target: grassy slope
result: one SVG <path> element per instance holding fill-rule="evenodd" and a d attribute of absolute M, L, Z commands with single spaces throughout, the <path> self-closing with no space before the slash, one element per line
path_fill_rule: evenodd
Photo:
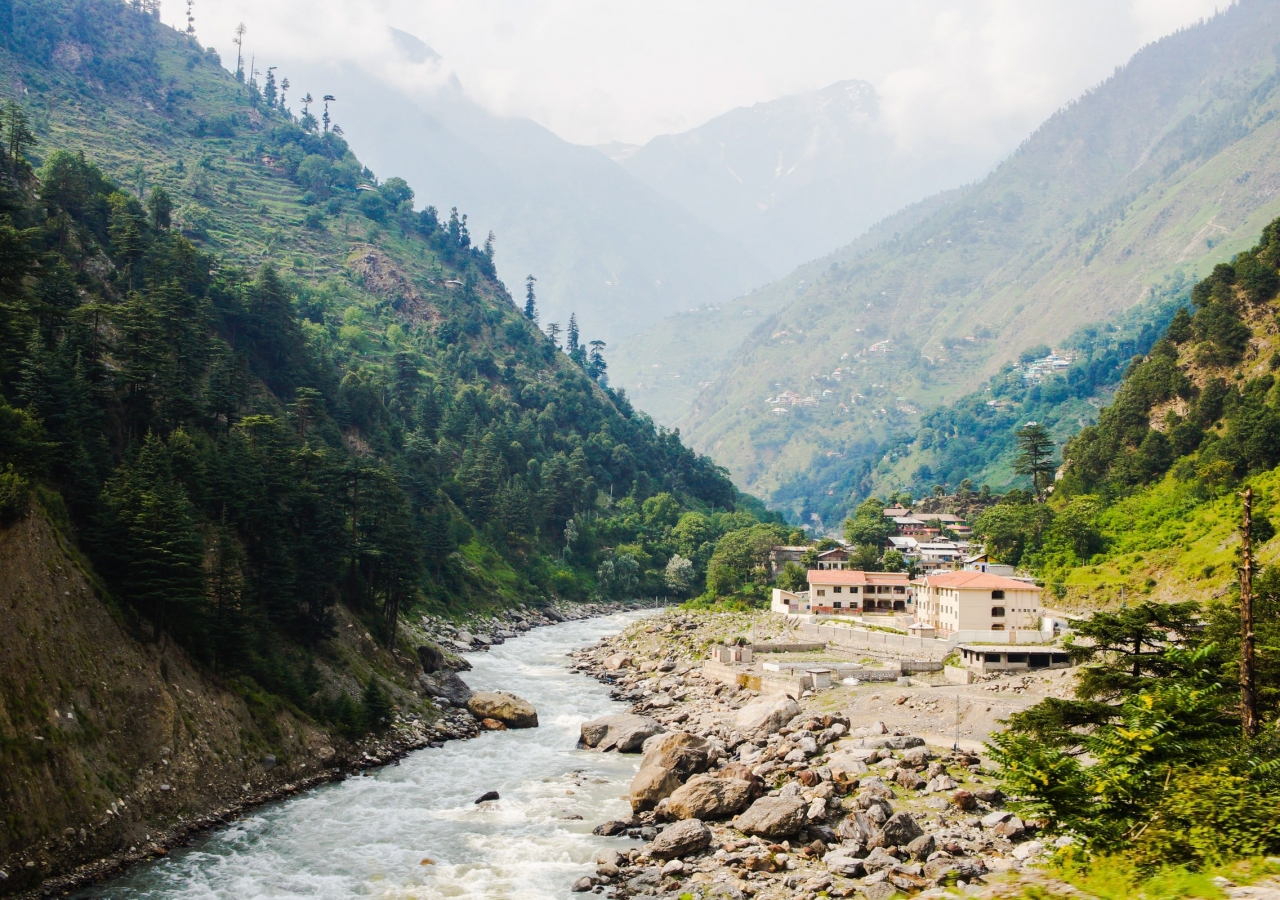
<path fill-rule="evenodd" d="M 754 332 L 719 379 L 700 394 L 680 425 L 700 449 L 728 465 L 738 482 L 766 495 L 818 455 L 838 451 L 850 441 L 913 421 L 911 410 L 946 401 L 975 386 L 1023 347 L 1059 339 L 1082 323 L 1104 319 L 1140 301 L 1155 284 L 1178 270 L 1192 280 L 1250 243 L 1262 225 L 1280 212 L 1280 162 L 1274 150 L 1279 132 L 1271 47 L 1280 31 L 1280 14 L 1253 2 L 1148 48 L 1106 85 L 1055 117 L 996 173 L 920 226 L 870 254 L 835 254 L 839 265 Z M 806 395 L 815 386 L 836 388 L 848 411 L 833 402 L 801 416 L 772 418 L 763 400 L 785 387 Z M 856 372 L 835 386 L 820 377 L 854 360 Z M 859 356 L 874 340 L 893 339 L 895 353 Z M 867 403 L 849 404 L 853 392 L 865 395 Z"/>

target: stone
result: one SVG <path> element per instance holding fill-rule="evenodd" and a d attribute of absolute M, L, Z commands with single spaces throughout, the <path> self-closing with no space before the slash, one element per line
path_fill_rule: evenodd
<path fill-rule="evenodd" d="M 750 787 L 750 795 L 753 800 L 764 792 L 764 784 L 763 779 L 756 775 L 745 764 L 733 762 L 726 765 L 716 773 L 720 778 L 736 780 L 746 782 Z"/>
<path fill-rule="evenodd" d="M 788 723 L 791 719 L 800 714 L 800 708 L 796 701 L 787 696 L 761 698 L 739 709 L 735 715 L 734 723 L 736 728 L 746 733 L 750 733 L 762 730 L 767 733 L 774 733 Z"/>
<path fill-rule="evenodd" d="M 912 840 L 904 849 L 911 858 L 923 862 L 935 851 L 936 845 L 936 839 L 931 835 L 925 834 Z"/>
<path fill-rule="evenodd" d="M 664 877 L 681 875 L 685 869 L 684 864 L 678 859 L 670 859 L 661 869 L 661 875 Z"/>
<path fill-rule="evenodd" d="M 976 788 L 973 792 L 974 797 L 981 802 L 991 805 L 997 805 L 1003 802 L 1005 798 L 1003 792 L 995 788 Z"/>
<path fill-rule="evenodd" d="M 891 780 L 905 788 L 916 790 L 926 787 L 926 780 L 917 773 L 909 769 L 898 768 L 894 770 L 890 777 Z"/>
<path fill-rule="evenodd" d="M 508 692 L 494 692 L 483 691 L 474 692 L 466 704 L 467 709 L 478 719 L 495 719 L 509 728 L 529 728 L 538 726 L 537 711 L 531 703 Z"/>
<path fill-rule="evenodd" d="M 1025 825 L 1019 817 L 1012 816 L 996 825 L 992 830 L 994 834 L 1000 837 L 1012 840 L 1024 834 L 1026 830 Z"/>
<path fill-rule="evenodd" d="M 661 800 L 668 797 L 681 786 L 679 779 L 672 771 L 661 766 L 642 766 L 633 779 L 629 795 L 633 812 L 651 811 Z"/>
<path fill-rule="evenodd" d="M 588 876 L 582 876 L 574 882 L 571 888 L 572 892 L 579 893 L 590 891 L 594 885 L 593 880 Z"/>
<path fill-rule="evenodd" d="M 663 726 L 652 718 L 631 714 L 621 714 L 603 717 L 583 723 L 581 727 L 581 742 L 587 747 L 604 751 L 613 750 L 620 752 L 639 752 L 646 740 L 664 731 Z"/>
<path fill-rule="evenodd" d="M 857 780 L 860 775 L 866 774 L 869 770 L 864 757 L 858 751 L 838 751 L 827 758 L 826 766 L 830 771 L 832 780 L 842 783 L 849 783 Z"/>
<path fill-rule="evenodd" d="M 596 861 L 598 865 L 604 865 L 618 867 L 621 865 L 621 857 L 618 851 L 613 849 L 604 849 L 597 854 Z"/>
<path fill-rule="evenodd" d="M 960 810 L 967 811 L 971 811 L 977 809 L 977 799 L 972 793 L 963 789 L 955 791 L 951 797 L 951 804 Z"/>
<path fill-rule="evenodd" d="M 873 874 L 888 870 L 898 865 L 899 860 L 880 846 L 873 849 L 862 861 L 865 869 L 869 874 Z"/>
<path fill-rule="evenodd" d="M 442 650 L 434 645 L 428 644 L 416 648 L 417 655 L 425 673 L 432 674 L 440 671 L 446 667 L 446 659 Z"/>
<path fill-rule="evenodd" d="M 810 804 L 806 812 L 806 817 L 809 821 L 814 822 L 821 821 L 825 817 L 827 809 L 826 800 L 820 797 L 814 799 Z"/>
<path fill-rule="evenodd" d="M 694 774 L 705 771 L 710 763 L 713 750 L 711 743 L 705 738 L 684 732 L 672 732 L 652 737 L 644 742 L 641 766 L 660 766 L 671 771 L 679 778 L 683 780 Z"/>
<path fill-rule="evenodd" d="M 699 774 L 693 776 L 683 785 L 672 792 L 668 798 L 667 813 L 677 819 L 709 819 L 720 818 L 739 812 L 745 808 L 751 799 L 752 786 L 750 782 L 736 779 L 720 778 L 705 774 Z"/>
<path fill-rule="evenodd" d="M 1012 813 L 1004 811 L 995 811 L 985 816 L 981 819 L 981 823 L 982 827 L 990 829 L 995 827 L 1008 819 L 1012 818 Z"/>
<path fill-rule="evenodd" d="M 861 892 L 867 900 L 889 900 L 899 892 L 896 887 L 886 881 L 883 881 L 875 884 L 863 886 Z"/>
<path fill-rule="evenodd" d="M 806 804 L 798 797 L 780 797 L 760 797 L 742 814 L 735 821 L 733 826 L 744 833 L 771 838 L 779 838 L 788 837 L 798 832 L 806 823 Z"/>
<path fill-rule="evenodd" d="M 865 870 L 861 859 L 850 856 L 841 848 L 828 853 L 823 857 L 822 862 L 830 873 L 844 877 L 851 878 L 863 876 Z"/>
<path fill-rule="evenodd" d="M 948 775 L 944 773 L 935 776 L 923 787 L 926 793 L 944 792 L 958 788 L 958 783 Z"/>
<path fill-rule="evenodd" d="M 926 747 L 918 746 L 904 752 L 898 766 L 918 771 L 925 769 L 928 765 L 932 755 Z"/>
<path fill-rule="evenodd" d="M 426 695 L 445 700 L 451 705 L 464 708 L 474 693 L 457 673 L 449 669 L 443 669 L 431 675 L 424 674 L 419 677 L 418 682 L 422 690 Z"/>
<path fill-rule="evenodd" d="M 702 821 L 697 819 L 687 819 L 669 826 L 657 835 L 646 848 L 651 858 L 666 860 L 685 856 L 702 850 L 709 846 L 712 839 L 712 833 Z"/>
<path fill-rule="evenodd" d="M 924 833 L 920 826 L 908 812 L 900 811 L 891 816 L 881 828 L 886 845 L 905 847 Z"/>
<path fill-rule="evenodd" d="M 1041 842 L 1032 840 L 1019 845 L 1012 850 L 1012 854 L 1016 859 L 1023 860 L 1027 860 L 1039 854 L 1044 850 L 1044 846 Z"/>
<path fill-rule="evenodd" d="M 483 794 L 473 802 L 478 804 L 490 801 L 496 801 L 500 799 L 500 794 L 496 791 L 488 791 Z"/>
<path fill-rule="evenodd" d="M 906 750 L 912 748 L 925 746 L 924 739 L 917 736 L 906 735 L 904 736 L 889 736 L 866 739 L 865 744 L 866 748 L 881 749 Z"/>
<path fill-rule="evenodd" d="M 625 833 L 631 827 L 629 822 L 618 820 L 610 820 L 600 825 L 593 829 L 593 834 L 600 836 L 605 836 L 610 837 Z"/>
<path fill-rule="evenodd" d="M 490 731 L 498 731 L 507 730 L 507 726 L 497 719 L 487 718 L 481 718 L 479 724 L 482 729 Z"/>
<path fill-rule="evenodd" d="M 605 659 L 603 664 L 605 669 L 615 671 L 633 666 L 634 664 L 632 657 L 628 655 L 619 653 L 620 654 L 614 654 Z"/>

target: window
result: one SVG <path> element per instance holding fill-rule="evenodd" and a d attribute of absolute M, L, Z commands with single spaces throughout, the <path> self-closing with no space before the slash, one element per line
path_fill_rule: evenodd
<path fill-rule="evenodd" d="M 903 586 L 895 586 L 893 589 L 894 593 L 902 594 L 906 592 L 906 588 Z"/>
<path fill-rule="evenodd" d="M 833 592 L 837 594 L 842 593 L 842 586 L 836 586 L 833 588 Z"/>
<path fill-rule="evenodd" d="M 991 631 L 1002 631 L 1006 628 L 1003 623 L 992 624 Z"/>
<path fill-rule="evenodd" d="M 991 595 L 993 599 L 1004 599 L 1005 595 L 1004 590 L 993 590 Z"/>
<path fill-rule="evenodd" d="M 825 590 L 823 589 L 818 589 L 817 592 L 817 596 L 825 596 Z"/>
<path fill-rule="evenodd" d="M 836 609 L 841 609 L 842 607 L 842 601 L 835 601 L 832 606 Z"/>
<path fill-rule="evenodd" d="M 991 616 L 994 618 L 1001 618 L 1005 616 L 1005 607 L 993 607 L 991 611 Z"/>

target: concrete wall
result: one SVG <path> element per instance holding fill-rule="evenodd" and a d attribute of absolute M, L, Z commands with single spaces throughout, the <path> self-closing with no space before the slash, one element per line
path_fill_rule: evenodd
<path fill-rule="evenodd" d="M 834 647 L 884 653 L 940 661 L 962 643 L 1027 644 L 1042 643 L 1053 638 L 1037 631 L 963 631 L 954 633 L 945 639 L 933 639 L 833 625 L 825 625 L 811 622 L 802 624 L 799 630 L 803 637 L 826 642 Z"/>

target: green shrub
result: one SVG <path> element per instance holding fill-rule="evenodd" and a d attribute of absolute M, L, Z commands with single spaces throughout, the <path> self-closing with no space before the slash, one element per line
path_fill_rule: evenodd
<path fill-rule="evenodd" d="M 9 466 L 4 472 L 0 472 L 0 526 L 9 526 L 24 518 L 28 513 L 30 506 L 31 485 L 26 479 L 19 475 Z"/>

